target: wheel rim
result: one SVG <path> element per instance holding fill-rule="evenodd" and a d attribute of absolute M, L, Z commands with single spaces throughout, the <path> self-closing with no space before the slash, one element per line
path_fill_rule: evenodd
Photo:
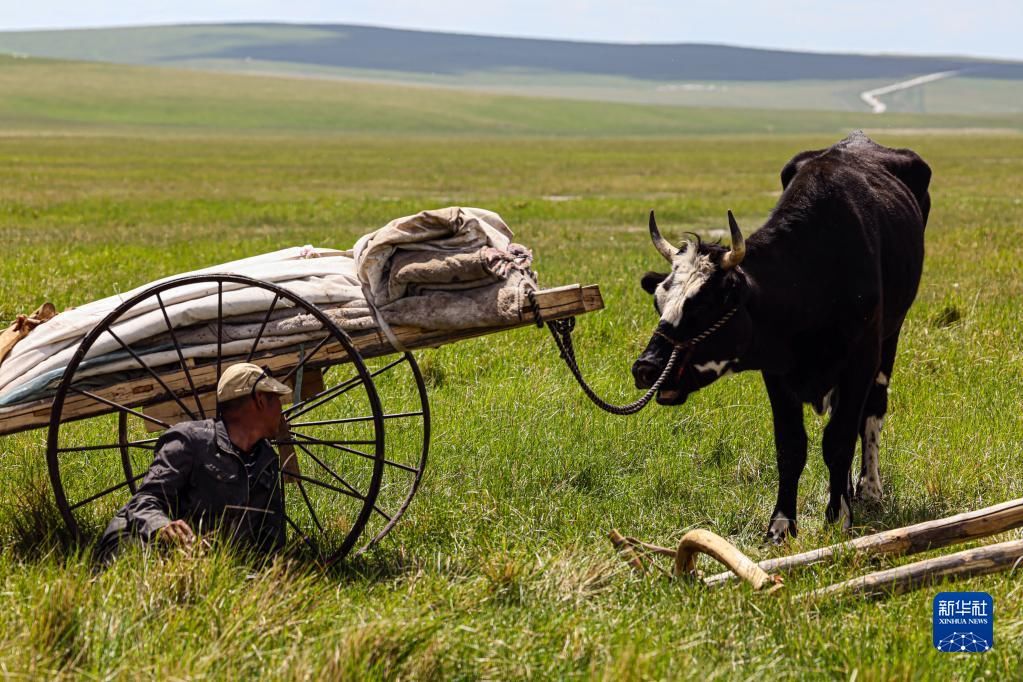
<path fill-rule="evenodd" d="M 370 549 L 390 533 L 408 509 L 419 488 L 427 462 L 431 434 L 430 409 L 426 386 L 421 369 L 411 353 L 406 352 L 397 359 L 370 365 L 385 412 L 384 417 L 387 423 L 388 449 L 380 491 L 363 537 L 368 539 L 357 551 L 361 554 Z"/>
<path fill-rule="evenodd" d="M 54 396 L 47 446 L 48 465 L 58 507 L 71 531 L 81 537 L 96 531 L 135 490 L 153 455 L 157 436 L 174 421 L 153 415 L 164 409 L 176 410 L 182 418 L 213 418 L 216 381 L 227 366 L 239 361 L 276 364 L 274 375 L 288 382 L 334 364 L 335 383 L 325 387 L 330 399 L 317 406 L 297 395 L 290 409 L 313 418 L 342 413 L 358 418 L 358 428 L 334 429 L 326 438 L 304 432 L 298 435 L 318 440 L 301 442 L 299 461 L 308 467 L 287 478 L 284 496 L 289 535 L 327 564 L 341 559 L 356 545 L 373 512 L 385 468 L 384 414 L 373 378 L 348 336 L 322 311 L 284 288 L 237 275 L 199 275 L 157 284 L 117 307 L 84 338 L 66 370 Z M 172 297 L 177 286 L 215 286 L 217 317 L 197 327 L 215 330 L 215 358 L 187 358 L 189 350 L 177 337 L 195 331 L 194 326 L 172 328 L 165 297 Z M 139 398 L 88 388 L 88 360 L 99 339 L 104 338 L 108 349 L 112 338 L 133 368 L 132 373 L 153 390 Z M 165 320 L 165 333 L 174 347 L 174 362 L 151 366 L 147 363 L 158 355 L 140 352 L 118 336 L 116 325 L 147 306 Z M 224 317 L 224 295 L 240 287 L 264 289 L 270 302 L 260 320 L 251 321 L 260 328 L 254 339 L 231 340 L 224 331 L 240 318 Z M 290 310 L 305 317 L 308 340 L 272 350 L 268 330 L 274 315 L 284 314 Z M 106 414 L 80 419 L 81 410 L 103 410 Z"/>

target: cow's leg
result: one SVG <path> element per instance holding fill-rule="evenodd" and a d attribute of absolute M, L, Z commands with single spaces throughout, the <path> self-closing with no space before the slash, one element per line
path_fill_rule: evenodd
<path fill-rule="evenodd" d="M 802 401 L 787 387 L 779 376 L 763 374 L 772 409 L 779 481 L 778 497 L 765 537 L 766 542 L 780 543 L 789 535 L 795 537 L 797 533 L 796 514 L 798 483 L 807 460 L 807 439 L 803 419 Z"/>
<path fill-rule="evenodd" d="M 852 526 L 852 511 L 851 504 L 852 492 L 851 469 L 857 439 L 860 429 L 865 401 L 879 369 L 880 343 L 866 344 L 852 354 L 849 364 L 843 372 L 838 385 L 841 396 L 824 431 L 822 447 L 824 459 L 829 469 L 830 496 L 825 516 L 829 522 L 841 522 L 845 530 Z"/>
<path fill-rule="evenodd" d="M 881 431 L 887 410 L 888 398 L 888 391 L 893 369 L 898 341 L 898 333 L 883 342 L 880 367 L 868 394 L 864 409 L 860 432 L 861 446 L 861 470 L 857 484 L 856 498 L 872 501 L 879 501 L 882 497 L 882 485 L 879 470 L 879 441 Z"/>

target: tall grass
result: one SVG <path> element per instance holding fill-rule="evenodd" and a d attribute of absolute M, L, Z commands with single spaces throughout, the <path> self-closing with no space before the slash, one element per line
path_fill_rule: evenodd
<path fill-rule="evenodd" d="M 609 416 L 588 405 L 543 332 L 523 329 L 422 352 L 434 413 L 434 444 L 427 476 L 409 514 L 381 547 L 329 574 L 283 558 L 262 566 L 219 545 L 191 552 L 132 551 L 103 573 L 94 571 L 87 548 L 67 541 L 47 504 L 43 431 L 0 438 L 0 594 L 0 670 L 11 676 L 438 679 L 525 678 L 1013 679 L 1022 676 L 1023 602 L 1016 575 L 988 576 L 955 586 L 992 592 L 996 604 L 995 650 L 982 655 L 941 655 L 930 646 L 931 600 L 938 587 L 880 601 L 794 602 L 792 595 L 902 560 L 855 561 L 791 572 L 784 592 L 765 598 L 737 585 L 716 591 L 633 576 L 614 556 L 603 535 L 610 527 L 666 544 L 694 526 L 713 529 L 756 558 L 815 547 L 844 537 L 823 522 L 827 482 L 819 445 L 823 421 L 807 415 L 811 457 L 800 490 L 801 536 L 782 550 L 759 545 L 777 487 L 769 407 L 757 375 L 729 376 L 676 409 L 652 407 L 629 419 Z M 101 135 L 0 136 L 0 323 L 48 298 L 64 308 L 180 271 L 300 243 L 343 247 L 393 217 L 450 203 L 497 209 L 535 253 L 543 284 L 600 283 L 608 309 L 579 319 L 576 343 L 583 370 L 601 392 L 620 402 L 635 397 L 627 370 L 657 319 L 637 277 L 661 263 L 644 232 L 645 211 L 655 208 L 666 235 L 677 240 L 685 229 L 715 235 L 731 207 L 749 232 L 766 216 L 779 192 L 778 170 L 793 153 L 833 142 L 839 135 L 575 139 L 427 137 L 208 134 L 195 137 L 98 128 Z M 904 331 L 882 443 L 883 503 L 856 509 L 856 535 L 1023 496 L 1023 354 L 1020 350 L 1023 138 L 1011 136 L 900 136 L 880 133 L 878 141 L 917 149 L 935 169 L 924 281 Z"/>

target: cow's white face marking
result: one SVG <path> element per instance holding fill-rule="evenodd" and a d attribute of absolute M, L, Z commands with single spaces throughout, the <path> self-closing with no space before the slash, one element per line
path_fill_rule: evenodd
<path fill-rule="evenodd" d="M 715 267 L 707 254 L 699 254 L 695 245 L 689 244 L 684 251 L 674 257 L 671 272 L 657 287 L 654 296 L 661 314 L 661 320 L 674 327 L 681 322 L 685 302 L 696 295 L 709 278 Z"/>
<path fill-rule="evenodd" d="M 876 501 L 881 500 L 883 492 L 879 471 L 879 440 L 883 419 L 876 416 L 869 416 L 865 421 L 862 448 L 862 466 L 857 488 L 858 496 L 865 500 Z"/>
<path fill-rule="evenodd" d="M 732 367 L 738 362 L 739 358 L 734 358 L 730 360 L 710 361 L 705 363 L 693 364 L 693 368 L 699 372 L 712 372 L 718 377 L 734 373 Z"/>

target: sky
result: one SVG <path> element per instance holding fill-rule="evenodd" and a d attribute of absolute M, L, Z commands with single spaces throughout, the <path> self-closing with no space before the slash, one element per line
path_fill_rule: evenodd
<path fill-rule="evenodd" d="M 1023 60 L 1023 0 L 857 0 L 853 2 L 838 0 L 626 0 L 333 0 L 69 0 L 0 0 L 0 30 L 13 30 L 186 23 L 248 22 L 341 23 L 493 35 L 636 43 L 670 43 L 693 42 L 813 51 L 977 56 Z"/>

